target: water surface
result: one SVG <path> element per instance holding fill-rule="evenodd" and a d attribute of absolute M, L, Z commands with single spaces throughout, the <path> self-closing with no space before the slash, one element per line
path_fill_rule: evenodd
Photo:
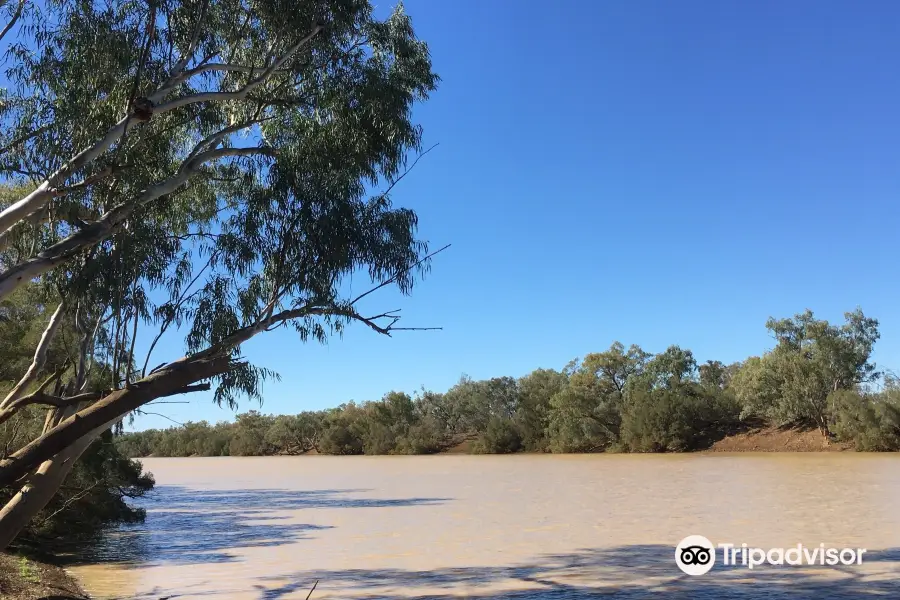
<path fill-rule="evenodd" d="M 121 530 L 91 556 L 96 563 L 70 569 L 97 598 L 266 600 L 304 598 L 315 581 L 320 580 L 313 599 L 486 597 L 512 600 L 663 597 L 692 599 L 747 598 L 822 598 L 900 597 L 900 455 L 851 453 L 785 454 L 362 457 L 176 458 L 144 460 L 158 484 L 152 499 L 141 502 L 148 510 L 146 524 Z M 674 564 L 674 545 L 689 534 L 702 534 L 713 541 L 764 547 L 812 546 L 863 547 L 868 551 L 861 566 L 773 567 L 758 569 L 716 567 L 703 577 L 684 576 Z"/>

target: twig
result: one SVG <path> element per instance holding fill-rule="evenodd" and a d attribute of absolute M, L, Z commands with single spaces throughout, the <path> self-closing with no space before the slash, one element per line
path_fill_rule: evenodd
<path fill-rule="evenodd" d="M 320 580 L 316 580 L 312 588 L 308 594 L 306 598 L 306 600 L 310 600 L 309 599 L 312 595 L 313 592 L 316 588 L 319 581 Z"/>
<path fill-rule="evenodd" d="M 183 303 L 192 296 L 186 296 L 188 291 L 199 279 L 202 275 L 211 265 L 218 253 L 214 251 L 205 265 L 195 276 L 182 291 L 173 308 L 172 318 L 167 318 L 160 327 L 160 330 L 153 340 L 148 350 L 142 370 L 142 377 L 145 377 L 147 373 L 147 367 L 154 348 L 162 336 L 174 320 Z M 158 366 L 154 371 L 160 368 Z"/>
<path fill-rule="evenodd" d="M 41 521 L 41 525 L 45 524 L 58 514 L 63 511 L 67 508 L 74 502 L 80 499 L 86 495 L 95 487 L 101 482 L 99 480 L 84 490 L 80 493 L 67 500 L 60 508 Z"/>
<path fill-rule="evenodd" d="M 350 302 L 350 306 L 355 305 L 360 300 L 370 294 L 394 282 L 403 274 L 413 269 L 434 256 L 450 247 L 452 244 L 448 244 L 443 247 L 431 253 L 407 267 L 398 271 L 395 275 L 385 280 L 375 287 L 363 293 Z"/>
<path fill-rule="evenodd" d="M 135 412 L 142 415 L 152 415 L 161 417 L 166 419 L 170 421 L 175 424 L 183 427 L 184 423 L 179 422 L 167 416 L 160 413 L 145 411 L 138 409 Z"/>
<path fill-rule="evenodd" d="M 379 196 L 383 198 L 412 170 L 421 159 L 439 145 L 438 142 L 418 155 L 411 165 L 398 177 L 391 182 L 387 189 L 382 192 Z"/>

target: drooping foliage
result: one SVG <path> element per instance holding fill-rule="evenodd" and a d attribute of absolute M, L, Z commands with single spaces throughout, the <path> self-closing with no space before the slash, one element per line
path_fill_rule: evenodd
<path fill-rule="evenodd" d="M 115 442 L 111 432 L 106 432 L 90 445 L 65 482 L 59 493 L 37 515 L 17 540 L 18 546 L 31 550 L 69 549 L 90 539 L 105 528 L 117 523 L 138 521 L 144 517 L 143 510 L 129 506 L 128 500 L 142 496 L 154 486 L 152 477 L 142 473 L 140 463 L 126 457 Z M 0 349 L 4 353 L 0 365 L 0 396 L 5 396 L 20 379 L 32 361 L 31 352 L 45 325 L 46 313 L 53 312 L 56 306 L 40 304 L 34 296 L 41 291 L 33 287 L 18 291 L 0 302 Z M 23 442 L 40 434 L 47 412 L 31 405 L 0 424 L 0 456 L 5 457 Z M 74 323 L 69 320 L 62 325 L 47 354 L 47 361 L 41 375 L 68 368 L 77 339 Z M 106 373 L 101 364 L 95 371 L 87 388 L 100 384 Z M 0 506 L 10 499 L 13 490 L 0 490 Z"/>
<path fill-rule="evenodd" d="M 259 397 L 261 382 L 275 374 L 242 358 L 241 343 L 277 327 L 293 327 L 299 341 L 323 340 L 355 321 L 385 335 L 397 330 L 398 313 L 362 313 L 367 294 L 346 297 L 344 282 L 353 275 L 371 278 L 373 290 L 390 284 L 406 295 L 428 267 L 427 244 L 418 238 L 416 213 L 393 205 L 390 193 L 421 148 L 423 131 L 412 119 L 413 104 L 426 99 L 438 84 L 425 43 L 417 38 L 401 4 L 378 18 L 369 0 L 261 0 L 162 0 L 149 3 L 51 1 L 27 4 L 3 40 L 6 82 L 0 98 L 0 175 L 7 188 L 0 199 L 0 301 L 33 286 L 46 296 L 34 302 L 60 306 L 58 318 L 49 318 L 45 338 L 51 342 L 61 321 L 74 321 L 79 350 L 56 395 L 36 386 L 45 366 L 38 364 L 0 404 L 0 413 L 7 417 L 35 403 L 54 406 L 54 416 L 0 461 L 0 487 L 12 493 L 25 475 L 43 465 L 59 475 L 68 467 L 50 464 L 64 450 L 80 454 L 80 446 L 153 399 L 212 386 L 215 402 L 234 406 L 239 396 Z M 0 512 L 0 529 L 15 531 L 35 508 L 20 494 Z M 153 356 L 160 335 L 177 332 L 183 337 L 186 356 Z M 265 443 L 246 430 L 247 436 L 227 442 L 239 454 Z M 299 449 L 292 423 L 283 426 L 275 439 Z M 90 368 L 104 383 L 85 396 L 84 377 Z M 151 349 L 142 357 L 134 352 L 142 335 Z"/>

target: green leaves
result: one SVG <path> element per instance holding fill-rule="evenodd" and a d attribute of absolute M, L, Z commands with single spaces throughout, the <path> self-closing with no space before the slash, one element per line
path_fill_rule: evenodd
<path fill-rule="evenodd" d="M 23 16 L 20 36 L 10 44 L 5 57 L 10 87 L 0 116 L 5 125 L 0 136 L 0 173 L 23 181 L 0 215 L 10 246 L 0 272 L 0 298 L 24 282 L 41 276 L 64 295 L 116 314 L 117 346 L 129 347 L 130 324 L 139 321 L 165 329 L 187 324 L 186 346 L 191 353 L 213 347 L 265 317 L 266 308 L 314 309 L 294 319 L 301 340 L 323 339 L 350 320 L 349 299 L 340 297 L 341 281 L 362 270 L 377 282 L 388 278 L 405 294 L 427 269 L 427 245 L 416 237 L 417 217 L 412 211 L 392 206 L 388 191 L 367 198 L 370 187 L 391 189 L 403 172 L 409 153 L 420 149 L 422 130 L 410 120 L 413 103 L 427 99 L 438 83 L 425 43 L 418 39 L 401 5 L 384 21 L 375 20 L 366 0 L 269 0 L 247 4 L 239 0 L 164 0 L 149 5 L 118 0 L 102 4 L 54 0 Z M 241 373 L 221 378 L 219 401 L 255 389 L 263 374 L 248 366 L 235 366 Z M 27 223 L 21 215 L 40 215 Z M 221 349 L 237 358 L 236 348 Z"/>
<path fill-rule="evenodd" d="M 845 313 L 846 323 L 836 327 L 823 320 L 817 320 L 809 309 L 791 319 L 768 319 L 767 326 L 778 342 L 775 348 L 761 357 L 749 359 L 735 376 L 734 386 L 744 405 L 744 414 L 769 418 L 780 424 L 814 425 L 827 434 L 833 409 L 828 399 L 831 393 L 841 390 L 853 391 L 878 376 L 875 365 L 870 362 L 870 356 L 879 337 L 877 320 L 865 317 L 861 310 Z"/>

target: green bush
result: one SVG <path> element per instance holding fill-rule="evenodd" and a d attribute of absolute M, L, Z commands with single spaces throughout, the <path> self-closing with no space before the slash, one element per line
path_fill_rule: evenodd
<path fill-rule="evenodd" d="M 363 450 L 366 455 L 378 455 L 393 454 L 397 444 L 393 433 L 390 428 L 378 422 L 371 422 L 367 424 L 365 434 L 363 440 Z"/>
<path fill-rule="evenodd" d="M 623 415 L 620 435 L 623 448 L 632 452 L 678 452 L 704 448 L 722 436 L 736 424 L 739 412 L 738 405 L 730 395 L 720 390 L 706 388 L 693 384 L 683 384 L 668 388 L 636 391 L 632 393 Z"/>
<path fill-rule="evenodd" d="M 446 436 L 442 434 L 438 426 L 431 419 L 425 418 L 410 427 L 406 435 L 399 440 L 395 448 L 395 452 L 399 454 L 433 454 L 439 452 L 445 448 L 447 444 Z"/>
<path fill-rule="evenodd" d="M 547 429 L 548 448 L 555 453 L 574 453 L 603 451 L 613 446 L 618 440 L 621 417 L 621 399 L 617 393 L 602 394 L 587 386 L 572 384 L 553 396 L 550 401 L 549 421 Z"/>
<path fill-rule="evenodd" d="M 900 403 L 895 391 L 878 394 L 864 395 L 854 391 L 840 390 L 829 395 L 829 404 L 832 408 L 831 430 L 837 439 L 854 443 L 857 449 L 863 451 L 893 451 L 900 450 Z"/>
<path fill-rule="evenodd" d="M 478 436 L 473 449 L 476 453 L 499 454 L 515 453 L 521 450 L 523 446 L 521 434 L 515 424 L 509 420 L 494 417 L 489 420 L 485 430 Z"/>

